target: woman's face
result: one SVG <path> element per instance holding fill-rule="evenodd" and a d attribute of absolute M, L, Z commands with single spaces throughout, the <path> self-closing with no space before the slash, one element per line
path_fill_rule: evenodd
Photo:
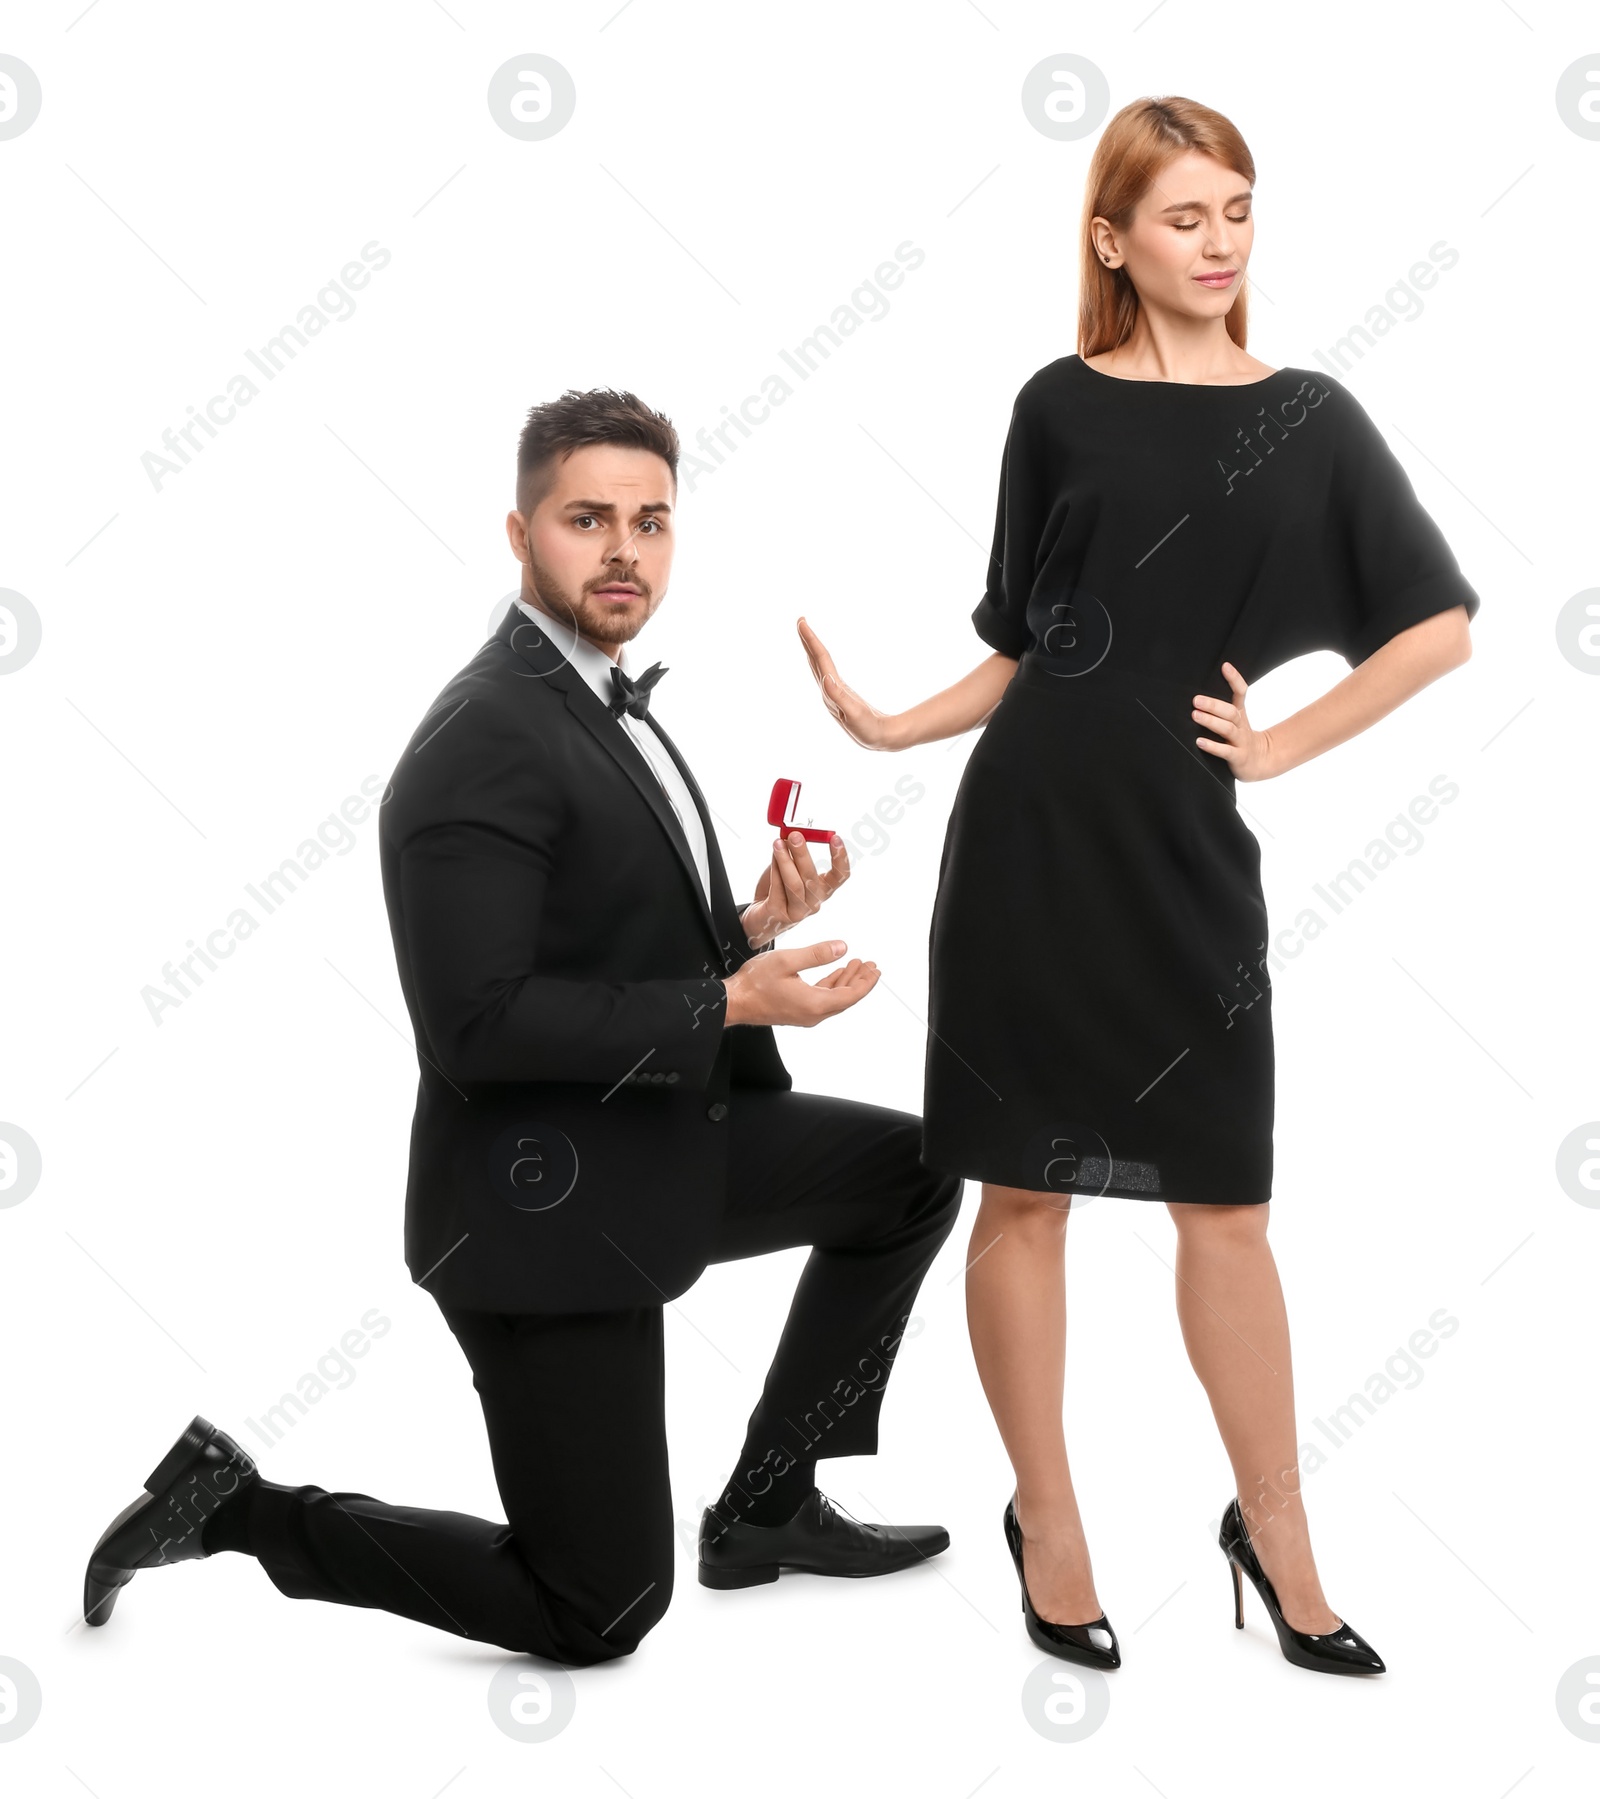
<path fill-rule="evenodd" d="M 1143 305 L 1197 319 L 1225 316 L 1241 290 L 1254 237 L 1250 185 L 1242 175 L 1201 152 L 1190 149 L 1167 163 L 1138 203 L 1129 224 L 1119 231 L 1101 216 L 1091 222 L 1096 249 L 1110 267 L 1125 267 Z"/>

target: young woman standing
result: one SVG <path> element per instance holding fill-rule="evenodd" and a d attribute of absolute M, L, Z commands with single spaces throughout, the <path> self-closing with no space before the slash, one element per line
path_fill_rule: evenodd
<path fill-rule="evenodd" d="M 992 653 L 957 684 L 900 714 L 884 715 L 845 684 L 805 619 L 799 629 L 828 710 L 861 745 L 896 750 L 986 726 L 965 768 L 948 829 L 931 930 L 924 1161 L 983 1183 L 966 1275 L 969 1326 L 978 1369 L 1017 1480 L 1004 1519 L 1030 1635 L 1046 1651 L 1099 1668 L 1120 1665 L 1118 1642 L 1097 1598 L 1064 1442 L 1065 1236 L 1073 1193 L 1165 1201 L 1177 1227 L 1176 1301 L 1186 1348 L 1207 1394 L 1237 1482 L 1220 1532 L 1242 1627 L 1241 1571 L 1258 1587 L 1288 1660 L 1323 1672 L 1378 1672 L 1385 1664 L 1324 1598 L 1300 1495 L 1287 1316 L 1268 1236 L 1275 1069 L 1258 843 L 1237 812 L 1235 783 L 1279 776 L 1360 732 L 1470 655 L 1468 623 L 1480 602 L 1375 426 L 1345 388 L 1310 369 L 1267 367 L 1245 351 L 1253 159 L 1232 123 L 1193 100 L 1138 100 L 1110 120 L 1092 161 L 1083 213 L 1078 353 L 1047 364 L 1021 387 L 1005 444 L 989 583 L 972 621 Z M 1339 651 L 1354 671 L 1314 703 L 1267 729 L 1247 717 L 1247 682 L 1315 648 Z M 1025 980 L 993 980 L 996 945 L 1027 952 Z"/>

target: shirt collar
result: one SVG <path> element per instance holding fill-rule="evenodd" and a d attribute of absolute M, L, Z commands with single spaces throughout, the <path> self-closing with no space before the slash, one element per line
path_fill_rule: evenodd
<path fill-rule="evenodd" d="M 614 693 L 610 670 L 615 666 L 630 674 L 626 644 L 620 645 L 618 657 L 615 663 L 606 652 L 575 631 L 572 625 L 519 598 L 513 603 L 532 621 L 548 628 L 553 642 L 595 693 L 608 707 L 612 704 Z"/>

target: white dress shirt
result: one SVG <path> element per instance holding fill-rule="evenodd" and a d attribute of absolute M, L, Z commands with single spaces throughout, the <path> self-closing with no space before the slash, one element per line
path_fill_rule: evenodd
<path fill-rule="evenodd" d="M 648 720 L 636 719 L 625 711 L 616 720 L 649 762 L 678 818 L 693 857 L 702 888 L 710 906 L 708 857 L 704 827 L 699 812 L 677 765 Z M 571 624 L 549 615 L 519 598 L 514 603 L 530 620 L 548 630 L 555 645 L 609 709 L 615 697 L 609 671 L 616 665 L 632 677 L 625 644 L 618 646 L 617 660 L 576 632 Z"/>

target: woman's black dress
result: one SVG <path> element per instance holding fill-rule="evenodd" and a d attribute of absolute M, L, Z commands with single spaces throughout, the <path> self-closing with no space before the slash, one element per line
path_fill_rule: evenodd
<path fill-rule="evenodd" d="M 1274 1060 L 1259 843 L 1238 812 L 1231 766 L 1197 747 L 1193 696 L 1232 697 L 1220 664 L 1230 660 L 1248 683 L 1309 650 L 1333 649 L 1354 667 L 1398 632 L 1459 603 L 1473 616 L 1480 601 L 1372 421 L 1342 384 L 1314 371 L 1287 367 L 1255 383 L 1220 387 L 1131 380 L 1098 373 L 1074 354 L 1043 367 L 1019 391 L 1006 443 L 987 592 L 972 616 L 981 639 L 1020 665 L 968 760 L 949 822 L 932 922 L 923 1158 L 930 1167 L 1019 1188 L 1201 1203 L 1261 1203 L 1271 1198 Z"/>

